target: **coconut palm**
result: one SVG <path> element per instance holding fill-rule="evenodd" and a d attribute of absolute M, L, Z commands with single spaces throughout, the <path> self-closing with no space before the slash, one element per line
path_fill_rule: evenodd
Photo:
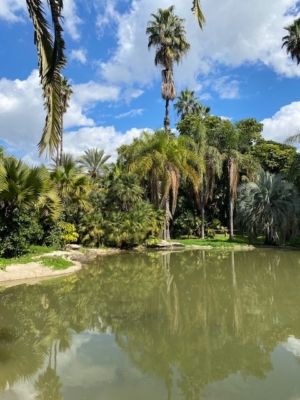
<path fill-rule="evenodd" d="M 288 35 L 284 36 L 282 39 L 283 42 L 282 47 L 286 47 L 286 52 L 291 55 L 292 60 L 296 60 L 298 66 L 300 63 L 300 19 L 296 19 L 291 25 L 283 28 L 288 31 Z"/>
<path fill-rule="evenodd" d="M 151 14 L 154 19 L 152 21 L 148 21 L 148 26 L 146 30 L 146 34 L 149 35 L 148 44 L 148 49 L 154 47 L 156 52 L 154 62 L 156 66 L 162 66 L 162 96 L 165 101 L 165 112 L 164 125 L 165 129 L 169 131 L 170 124 L 169 113 L 169 101 L 175 99 L 177 95 L 173 77 L 173 62 L 179 63 L 190 48 L 189 42 L 187 42 L 185 29 L 183 26 L 184 19 L 180 18 L 174 14 L 174 6 L 171 6 L 167 9 L 163 9 L 159 8 L 157 14 Z"/>
<path fill-rule="evenodd" d="M 106 161 L 112 156 L 108 155 L 104 155 L 104 150 L 101 150 L 97 148 L 94 148 L 86 150 L 82 156 L 78 158 L 78 162 L 84 169 L 92 178 L 96 178 L 102 174 L 105 170 L 106 166 L 105 165 Z"/>
<path fill-rule="evenodd" d="M 181 117 L 181 121 L 182 120 L 188 115 L 194 114 L 203 117 L 209 113 L 210 109 L 210 107 L 203 106 L 200 102 L 196 101 L 199 99 L 194 95 L 194 91 L 187 89 L 183 90 L 185 91 L 181 91 L 180 95 L 178 97 L 178 101 L 174 105 L 174 107 L 177 111 L 177 115 Z"/>
<path fill-rule="evenodd" d="M 255 182 L 246 183 L 241 185 L 238 191 L 237 211 L 238 221 L 241 227 L 248 235 L 251 240 L 260 234 L 264 232 L 266 244 L 275 244 L 279 241 L 282 242 L 296 234 L 298 222 L 297 215 L 300 209 L 300 200 L 296 189 L 293 184 L 284 181 L 284 176 L 280 175 L 273 175 L 268 172 L 261 171 L 258 178 Z"/>
<path fill-rule="evenodd" d="M 56 165 L 60 166 L 62 165 L 63 143 L 63 132 L 64 128 L 63 117 L 66 112 L 68 107 L 69 107 L 69 100 L 71 96 L 73 93 L 71 86 L 71 85 L 66 77 L 61 77 L 61 90 L 60 103 L 61 114 L 60 115 L 61 121 L 60 142 L 57 151 Z"/>

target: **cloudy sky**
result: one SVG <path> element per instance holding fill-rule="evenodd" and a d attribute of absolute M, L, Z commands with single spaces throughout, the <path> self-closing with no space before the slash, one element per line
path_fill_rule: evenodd
<path fill-rule="evenodd" d="M 191 49 L 181 65 L 175 68 L 175 83 L 178 91 L 187 88 L 194 90 L 202 103 L 211 107 L 212 114 L 229 118 L 234 122 L 240 119 L 252 117 L 264 123 L 264 138 L 282 141 L 300 127 L 300 67 L 290 59 L 281 47 L 282 39 L 286 32 L 283 28 L 300 16 L 300 5 L 292 0 L 249 0 L 245 2 L 238 0 L 202 0 L 202 8 L 207 21 L 204 30 L 200 30 L 190 10 L 190 0 L 64 0 L 64 30 L 67 47 L 68 65 L 63 74 L 70 80 L 74 91 L 65 120 L 65 150 L 78 154 L 91 147 L 103 148 L 107 154 L 115 155 L 115 149 L 123 143 L 130 143 L 144 128 L 157 129 L 163 125 L 164 104 L 160 96 L 160 70 L 154 66 L 154 52 L 147 49 L 147 37 L 145 33 L 147 22 L 159 7 L 166 8 L 174 3 L 176 14 L 186 19 L 187 38 L 191 45 Z M 41 136 L 45 116 L 39 83 L 36 49 L 33 43 L 33 28 L 28 16 L 25 0 L 0 0 L 0 33 L 1 37 L 0 56 L 0 142 L 8 153 L 21 157 L 30 163 L 38 162 L 37 144 Z M 171 108 L 172 127 L 177 121 L 176 113 Z"/>

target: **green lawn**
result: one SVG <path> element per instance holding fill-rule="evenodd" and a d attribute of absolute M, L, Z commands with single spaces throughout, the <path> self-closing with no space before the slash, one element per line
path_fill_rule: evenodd
<path fill-rule="evenodd" d="M 7 266 L 14 264 L 26 264 L 31 262 L 38 261 L 34 257 L 41 255 L 45 255 L 53 251 L 57 250 L 56 248 L 40 246 L 30 246 L 28 253 L 27 253 L 22 256 L 18 258 L 9 258 L 11 259 L 4 258 L 0 258 L 0 269 L 5 270 Z M 53 267 L 53 269 L 65 269 L 70 266 L 75 265 L 72 262 L 64 260 L 62 257 L 58 256 L 52 257 L 54 256 L 50 256 L 44 258 L 40 260 L 43 265 Z"/>
<path fill-rule="evenodd" d="M 228 235 L 226 238 L 225 236 L 220 234 L 221 235 L 215 235 L 217 236 L 213 239 L 178 239 L 174 240 L 174 242 L 178 242 L 183 244 L 187 246 L 188 245 L 206 246 L 219 247 L 233 247 L 247 245 L 251 244 L 256 245 L 263 244 L 263 238 L 258 238 L 255 242 L 251 243 L 250 244 L 248 238 L 241 236 L 236 235 L 234 241 L 230 242 L 228 240 Z"/>

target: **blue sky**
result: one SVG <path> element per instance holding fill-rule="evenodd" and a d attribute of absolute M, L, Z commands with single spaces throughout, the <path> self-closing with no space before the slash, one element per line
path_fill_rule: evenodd
<path fill-rule="evenodd" d="M 238 0 L 229 0 L 222 2 L 215 0 L 202 0 L 202 6 L 207 22 L 202 33 L 190 11 L 191 0 L 64 0 L 64 31 L 67 47 L 68 65 L 63 73 L 71 81 L 74 93 L 65 120 L 65 150 L 78 155 L 88 148 L 98 147 L 115 156 L 115 149 L 122 144 L 129 143 L 144 129 L 157 129 L 163 125 L 164 104 L 160 95 L 160 70 L 154 66 L 154 52 L 147 49 L 147 37 L 145 33 L 147 22 L 159 7 L 166 8 L 174 3 L 176 14 L 186 19 L 187 38 L 192 47 L 182 64 L 175 68 L 175 83 L 178 91 L 187 88 L 194 90 L 202 103 L 211 107 L 212 114 L 236 120 L 253 117 L 264 124 L 263 137 L 283 142 L 289 134 L 293 133 L 300 127 L 300 104 L 299 85 L 300 67 L 288 57 L 281 45 L 281 40 L 286 31 L 282 28 L 300 16 L 300 9 L 294 0 L 249 0 L 245 3 Z M 38 162 L 37 144 L 40 138 L 45 116 L 37 70 L 37 57 L 33 39 L 32 24 L 28 17 L 25 0 L 0 0 L 0 34 L 2 39 L 0 49 L 0 141 L 8 151 L 30 163 Z M 172 127 L 178 121 L 172 106 L 170 114 Z"/>

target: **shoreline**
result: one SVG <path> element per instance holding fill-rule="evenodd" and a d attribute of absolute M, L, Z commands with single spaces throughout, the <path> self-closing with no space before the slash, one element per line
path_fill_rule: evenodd
<path fill-rule="evenodd" d="M 73 274 L 81 270 L 84 264 L 88 263 L 98 256 L 118 253 L 121 250 L 115 249 L 88 249 L 85 254 L 79 250 L 57 251 L 47 253 L 41 256 L 37 256 L 35 261 L 24 264 L 12 264 L 7 266 L 5 271 L 0 270 L 0 287 L 7 287 L 14 286 L 26 283 L 27 284 L 35 284 L 42 280 L 48 280 Z M 39 260 L 44 257 L 49 257 L 51 256 L 60 256 L 67 260 L 72 262 L 74 265 L 65 269 L 55 270 L 50 267 L 43 266 Z"/>

